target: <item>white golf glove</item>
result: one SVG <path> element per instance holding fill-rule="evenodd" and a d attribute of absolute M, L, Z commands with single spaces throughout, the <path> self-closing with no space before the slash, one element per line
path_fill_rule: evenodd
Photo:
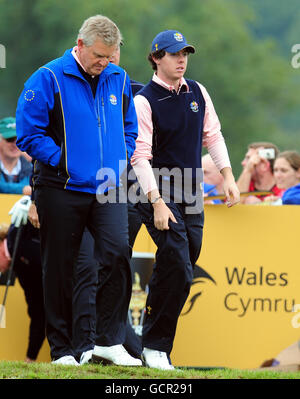
<path fill-rule="evenodd" d="M 21 199 L 17 201 L 9 212 L 9 215 L 13 215 L 11 217 L 11 223 L 15 225 L 15 227 L 19 228 L 21 224 L 25 224 L 27 223 L 28 213 L 31 203 L 32 202 L 30 196 L 26 195 L 21 198 Z"/>

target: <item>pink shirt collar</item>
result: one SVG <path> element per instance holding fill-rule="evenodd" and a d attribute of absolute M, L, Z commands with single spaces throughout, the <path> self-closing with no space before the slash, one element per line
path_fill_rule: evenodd
<path fill-rule="evenodd" d="M 156 83 L 162 86 L 168 90 L 173 91 L 175 90 L 175 87 L 172 85 L 170 85 L 159 78 L 155 72 L 153 75 L 153 76 L 152 80 Z M 184 77 L 182 77 L 180 81 L 178 92 L 179 92 L 182 86 L 185 85 L 187 88 L 188 90 L 188 85 Z"/>

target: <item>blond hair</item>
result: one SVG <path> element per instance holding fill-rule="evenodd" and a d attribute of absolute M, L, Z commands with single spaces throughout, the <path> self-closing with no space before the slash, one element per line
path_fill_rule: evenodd
<path fill-rule="evenodd" d="M 114 45 L 119 46 L 123 39 L 120 31 L 116 24 L 111 20 L 107 17 L 100 15 L 97 15 L 90 17 L 84 21 L 79 31 L 77 39 L 81 39 L 86 46 L 91 46 L 98 37 L 103 41 L 105 45 L 110 46 Z"/>

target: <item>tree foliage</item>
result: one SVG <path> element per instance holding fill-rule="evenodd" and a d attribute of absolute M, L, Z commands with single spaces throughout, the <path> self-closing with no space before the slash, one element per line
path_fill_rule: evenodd
<path fill-rule="evenodd" d="M 40 66 L 51 59 L 61 56 L 65 50 L 75 44 L 78 30 L 85 18 L 97 14 L 107 15 L 117 23 L 124 37 L 124 45 L 122 49 L 121 64 L 133 79 L 145 82 L 150 80 L 153 72 L 146 58 L 150 50 L 151 41 L 158 32 L 165 29 L 177 29 L 186 35 L 188 42 L 196 46 L 196 53 L 190 56 L 188 70 L 186 76 L 199 81 L 206 87 L 212 98 L 222 124 L 222 130 L 228 145 L 235 175 L 240 173 L 240 163 L 249 142 L 260 140 L 274 141 L 284 149 L 297 145 L 300 150 L 300 140 L 295 130 L 291 129 L 287 119 L 300 104 L 294 85 L 296 71 L 291 68 L 288 52 L 283 51 L 285 44 L 280 39 L 282 31 L 279 9 L 283 17 L 282 25 L 286 27 L 288 22 L 294 19 L 296 1 L 292 0 L 293 5 L 291 9 L 282 2 L 280 8 L 278 0 L 271 1 L 279 5 L 271 17 L 267 18 L 270 34 L 262 30 L 262 22 L 270 10 L 258 5 L 265 3 L 258 0 L 249 0 L 245 2 L 234 0 L 166 0 L 141 0 L 137 2 L 132 0 L 90 0 L 84 2 L 77 0 L 0 0 L 0 43 L 5 45 L 7 52 L 6 69 L 0 69 L 0 117 L 14 114 L 17 100 L 26 79 Z M 291 26 L 286 32 L 286 43 L 291 40 L 294 33 L 300 30 Z"/>

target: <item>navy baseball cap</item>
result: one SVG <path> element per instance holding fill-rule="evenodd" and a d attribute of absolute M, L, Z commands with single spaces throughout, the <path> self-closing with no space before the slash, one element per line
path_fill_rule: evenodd
<path fill-rule="evenodd" d="M 154 39 L 152 43 L 152 47 L 151 52 L 155 52 L 157 51 L 164 50 L 170 53 L 176 53 L 181 50 L 185 49 L 192 53 L 195 53 L 195 48 L 187 43 L 185 37 L 179 32 L 175 30 L 165 30 L 167 31 L 160 32 Z"/>

